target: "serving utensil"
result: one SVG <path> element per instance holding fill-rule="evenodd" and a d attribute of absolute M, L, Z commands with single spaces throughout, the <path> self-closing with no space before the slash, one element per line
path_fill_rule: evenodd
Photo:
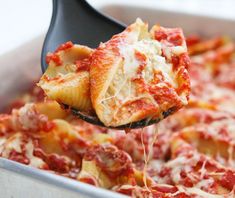
<path fill-rule="evenodd" d="M 46 36 L 43 46 L 41 57 L 41 64 L 42 70 L 44 73 L 48 65 L 46 63 L 46 56 L 48 52 L 53 52 L 60 44 L 68 41 L 68 40 L 82 45 L 86 45 L 92 48 L 96 48 L 100 42 L 104 42 L 111 38 L 115 34 L 119 33 L 125 29 L 125 25 L 118 22 L 111 18 L 104 15 L 95 9 L 91 6 L 84 0 L 53 0 L 53 12 L 49 29 Z M 116 127 L 117 129 L 136 128 L 144 127 L 158 122 L 162 119 L 166 117 L 174 112 L 174 108 L 164 112 L 162 118 L 150 119 L 146 119 L 128 124 Z M 100 121 L 96 115 L 90 115 L 85 112 L 82 112 L 72 107 L 67 106 L 62 104 L 65 108 L 69 108 L 73 114 L 83 120 L 93 124 L 105 127 L 104 124 Z"/>

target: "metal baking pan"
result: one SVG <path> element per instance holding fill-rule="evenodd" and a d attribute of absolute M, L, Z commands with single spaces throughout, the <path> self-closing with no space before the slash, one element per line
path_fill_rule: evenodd
<path fill-rule="evenodd" d="M 43 198 L 73 198 L 77 197 L 82 198 L 116 198 L 127 197 L 122 195 L 73 180 L 47 172 L 4 159 L 0 158 L 0 198 Z M 101 8 L 102 11 L 127 24 L 132 22 L 138 17 L 140 17 L 151 24 L 157 22 L 166 27 L 183 27 L 185 34 L 197 33 L 203 36 L 228 35 L 235 39 L 235 20 L 210 17 L 199 15 L 185 14 L 185 13 L 154 8 L 146 8 L 135 6 L 125 6 L 118 4 L 114 5 L 108 5 Z M 0 57 L 0 77 L 1 81 L 0 86 L 0 109 L 16 95 L 25 89 L 31 84 L 33 80 L 38 78 L 41 74 L 40 69 L 40 52 L 43 40 L 43 36 L 41 36 L 24 45 L 10 53 Z"/>

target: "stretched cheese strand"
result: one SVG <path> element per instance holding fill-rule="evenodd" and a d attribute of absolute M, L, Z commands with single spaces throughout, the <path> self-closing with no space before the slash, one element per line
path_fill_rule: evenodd
<path fill-rule="evenodd" d="M 144 161 L 145 165 L 144 163 L 143 174 L 143 181 L 145 186 L 148 191 L 150 191 L 149 187 L 148 189 L 147 180 L 147 169 L 150 159 L 151 156 L 153 152 L 153 148 L 154 144 L 157 139 L 158 131 L 158 125 L 155 125 L 155 127 L 153 131 L 153 135 L 154 135 L 152 140 L 150 144 L 149 143 L 148 141 L 148 146 L 149 144 L 148 150 L 149 150 L 147 154 L 145 148 L 143 134 L 144 136 L 145 131 L 143 129 L 145 128 L 142 128 L 141 133 L 141 141 L 144 153 Z"/>

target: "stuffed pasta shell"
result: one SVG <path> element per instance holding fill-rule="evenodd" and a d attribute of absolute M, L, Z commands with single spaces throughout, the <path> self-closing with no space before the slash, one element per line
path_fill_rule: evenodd
<path fill-rule="evenodd" d="M 92 59 L 90 69 L 90 87 L 92 103 L 98 117 L 105 125 L 114 127 L 131 123 L 145 119 L 151 119 L 164 117 L 163 113 L 169 110 L 175 111 L 187 104 L 188 97 L 190 89 L 189 77 L 186 69 L 189 63 L 189 58 L 187 53 L 187 49 L 182 31 L 178 28 L 174 29 L 168 29 L 155 25 L 148 33 L 148 25 L 143 22 L 138 18 L 135 23 L 126 28 L 123 32 L 114 36 L 107 43 L 101 43 L 92 55 Z"/>
<path fill-rule="evenodd" d="M 47 96 L 51 99 L 55 100 L 60 103 L 76 108 L 82 111 L 91 111 L 92 107 L 90 98 L 89 81 L 89 59 L 91 54 L 93 50 L 85 46 L 79 45 L 74 45 L 70 42 L 66 42 L 68 43 L 63 44 L 53 53 L 49 53 L 47 56 L 48 67 L 46 71 L 40 80 L 38 84 L 44 91 Z"/>

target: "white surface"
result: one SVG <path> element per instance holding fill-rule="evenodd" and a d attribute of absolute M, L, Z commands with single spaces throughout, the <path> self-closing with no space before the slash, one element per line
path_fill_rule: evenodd
<path fill-rule="evenodd" d="M 36 37 L 46 31 L 49 25 L 50 20 L 51 16 L 51 12 L 52 4 L 50 0 L 0 0 L 0 54 L 7 52 Z"/>
<path fill-rule="evenodd" d="M 174 10 L 187 13 L 196 14 L 219 17 L 230 19 L 235 19 L 235 0 L 87 0 L 90 2 L 96 7 L 101 7 L 108 4 L 123 4 L 130 5 L 141 6 L 149 8 L 155 8 L 153 7 L 160 8 L 166 10 L 170 10 L 174 11 Z"/>
<path fill-rule="evenodd" d="M 9 51 L 15 48 L 37 36 L 45 32 L 49 25 L 51 15 L 52 5 L 51 0 L 0 0 L 0 55 Z M 205 15 L 218 16 L 231 19 L 231 18 L 235 19 L 235 0 L 87 0 L 93 5 L 98 8 L 108 4 L 123 4 L 140 6 L 147 7 L 156 7 L 168 10 L 176 10 L 193 14 L 198 13 Z"/>

